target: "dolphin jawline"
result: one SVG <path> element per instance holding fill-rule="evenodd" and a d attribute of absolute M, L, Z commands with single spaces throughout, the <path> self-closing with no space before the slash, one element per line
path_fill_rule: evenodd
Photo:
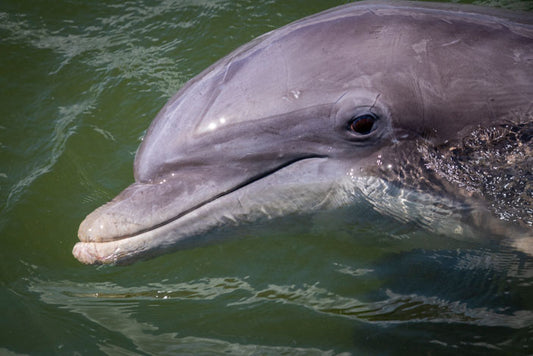
<path fill-rule="evenodd" d="M 139 232 L 135 234 L 122 236 L 115 239 L 114 240 L 126 239 L 153 230 L 170 223 L 196 210 L 205 205 L 234 192 L 252 183 L 260 180 L 272 174 L 297 162 L 308 159 L 319 158 L 328 158 L 324 155 L 308 155 L 293 159 L 272 169 L 263 172 L 252 177 L 233 187 L 211 197 L 189 208 L 184 210 L 172 218 L 159 223 L 145 229 L 139 230 Z"/>
<path fill-rule="evenodd" d="M 129 235 L 125 235 L 97 241 L 90 240 L 84 236 L 80 226 L 79 237 L 80 241 L 74 246 L 73 251 L 74 256 L 82 262 L 90 264 L 100 264 L 117 263 L 120 259 L 120 264 L 128 264 L 128 253 L 120 245 L 127 241 L 128 250 L 134 251 L 135 256 L 139 256 L 139 251 L 143 245 L 147 246 L 145 239 L 149 239 L 154 235 L 156 230 L 163 229 L 176 221 L 221 198 L 237 191 L 249 185 L 284 169 L 298 162 L 313 159 L 329 158 L 325 155 L 313 154 L 308 154 L 290 160 L 271 169 L 262 172 L 248 179 L 233 187 L 202 201 L 195 205 L 182 211 L 171 218 L 143 229 L 139 229 L 136 233 Z M 178 236 L 175 240 L 181 240 Z M 115 249 L 112 245 L 116 245 Z M 113 250 L 110 254 L 109 250 Z M 132 242 L 132 240 L 139 240 Z"/>

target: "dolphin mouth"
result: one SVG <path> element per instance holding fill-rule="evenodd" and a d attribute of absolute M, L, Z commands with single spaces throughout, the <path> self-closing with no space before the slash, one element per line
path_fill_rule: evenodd
<path fill-rule="evenodd" d="M 117 263 L 137 255 L 147 254 L 148 250 L 165 248 L 164 242 L 159 245 L 153 244 L 147 240 L 157 240 L 160 232 L 167 235 L 166 239 L 173 240 L 171 236 L 175 232 L 176 241 L 181 239 L 184 232 L 179 231 L 177 222 L 191 215 L 203 207 L 276 173 L 298 162 L 315 159 L 328 158 L 324 155 L 312 154 L 306 154 L 293 158 L 255 175 L 250 175 L 243 180 L 227 187 L 223 187 L 216 193 L 206 194 L 204 190 L 210 192 L 209 184 L 197 184 L 192 191 L 189 185 L 180 185 L 176 192 L 165 188 L 165 183 L 170 185 L 180 183 L 179 179 L 169 180 L 164 183 L 133 183 L 110 202 L 97 209 L 87 216 L 80 225 L 78 233 L 79 242 L 74 246 L 73 253 L 76 258 L 85 264 L 98 264 Z M 186 201 L 183 208 L 179 203 L 182 198 Z M 169 214 L 168 210 L 180 210 L 176 213 Z M 194 201 L 195 194 L 199 198 Z M 160 202 L 161 198 L 165 198 L 164 202 Z"/>

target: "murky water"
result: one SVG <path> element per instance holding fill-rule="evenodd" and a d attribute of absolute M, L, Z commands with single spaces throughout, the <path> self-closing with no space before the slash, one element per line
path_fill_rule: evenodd
<path fill-rule="evenodd" d="M 296 19 L 339 4 L 344 1 L 131 1 L 122 2 L 34 1 L 3 1 L 0 5 L 0 233 L 1 311 L 0 354 L 220 354 L 445 354 L 533 354 L 533 259 L 517 252 L 454 241 L 378 220 L 357 227 L 344 223 L 341 215 L 336 233 L 321 228 L 327 216 L 315 216 L 312 221 L 281 221 L 274 230 L 267 226 L 235 233 L 246 237 L 216 245 L 179 252 L 123 268 L 82 266 L 70 255 L 79 223 L 85 215 L 111 198 L 132 181 L 132 161 L 141 137 L 158 110 L 186 81 L 219 58 L 258 35 Z M 308 233 L 291 234 L 290 226 L 308 224 Z M 525 2 L 515 2 L 513 7 L 531 7 Z"/>

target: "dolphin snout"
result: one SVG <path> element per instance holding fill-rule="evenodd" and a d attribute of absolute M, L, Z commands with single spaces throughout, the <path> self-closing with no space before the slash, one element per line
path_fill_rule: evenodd
<path fill-rule="evenodd" d="M 78 232 L 78 237 L 81 242 L 102 242 L 115 241 L 135 235 L 143 231 L 148 227 L 146 223 L 148 218 L 145 204 L 148 199 L 153 199 L 149 193 L 157 193 L 157 189 L 154 189 L 148 185 L 135 183 L 131 185 L 123 191 L 115 198 L 111 201 L 97 209 L 87 216 L 80 225 Z M 161 194 L 155 194 L 157 198 Z"/>
<path fill-rule="evenodd" d="M 137 225 L 139 229 L 141 227 L 137 224 L 130 222 L 124 215 L 114 214 L 113 211 L 113 205 L 110 202 L 94 211 L 85 218 L 79 226 L 78 235 L 79 240 L 83 242 L 104 242 L 113 241 L 128 237 L 136 230 L 133 225 Z"/>
<path fill-rule="evenodd" d="M 179 217 L 187 213 L 189 207 L 204 198 L 203 194 L 209 194 L 208 185 L 198 183 L 198 179 L 186 179 L 182 176 L 181 179 L 170 180 L 162 179 L 154 183 L 143 183 L 137 182 L 129 186 L 111 201 L 97 209 L 87 216 L 80 225 L 78 232 L 79 243 L 74 246 L 73 251 L 74 256 L 81 262 L 89 264 L 127 263 L 135 255 L 142 255 L 144 250 L 156 250 L 152 236 L 157 229 L 171 223 Z"/>
<path fill-rule="evenodd" d="M 192 186 L 191 181 L 181 180 L 168 181 L 164 179 L 154 183 L 135 183 L 129 186 L 111 201 L 97 209 L 87 216 L 80 225 L 78 232 L 79 240 L 83 242 L 96 242 L 100 243 L 125 239 L 155 228 L 173 219 L 187 208 L 188 204 L 197 200 L 192 196 L 199 195 L 196 190 L 197 186 Z"/>
<path fill-rule="evenodd" d="M 209 175 L 204 167 L 195 167 L 195 169 L 182 169 L 162 177 L 146 182 L 134 182 L 111 201 L 90 213 L 80 225 L 78 235 L 80 242 L 100 243 L 123 240 L 157 229 L 172 222 L 217 198 L 239 187 L 242 179 L 232 167 L 224 167 L 217 169 L 212 169 Z"/>

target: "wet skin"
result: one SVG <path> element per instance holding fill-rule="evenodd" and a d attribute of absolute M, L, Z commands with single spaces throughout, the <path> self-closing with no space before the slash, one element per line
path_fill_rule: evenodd
<path fill-rule="evenodd" d="M 451 152 L 479 129 L 526 130 L 519 147 L 526 160 L 531 146 L 527 133 L 532 121 L 533 75 L 533 22 L 531 14 L 516 14 L 493 9 L 445 4 L 366 2 L 346 5 L 303 19 L 266 34 L 243 46 L 211 66 L 187 83 L 162 109 L 152 123 L 136 155 L 134 166 L 135 182 L 110 202 L 92 212 L 80 225 L 78 242 L 72 252 L 83 263 L 127 263 L 186 247 L 201 245 L 209 234 L 220 229 L 272 219 L 291 214 L 305 214 L 365 204 L 400 221 L 413 221 L 432 231 L 453 236 L 471 236 L 493 230 L 495 235 L 516 234 L 519 248 L 528 249 L 531 224 L 527 217 L 518 217 L 511 228 L 491 210 L 483 189 L 472 192 L 467 183 L 455 182 L 439 170 L 440 163 L 430 165 L 433 152 Z M 405 198 L 400 203 L 398 192 Z"/>

